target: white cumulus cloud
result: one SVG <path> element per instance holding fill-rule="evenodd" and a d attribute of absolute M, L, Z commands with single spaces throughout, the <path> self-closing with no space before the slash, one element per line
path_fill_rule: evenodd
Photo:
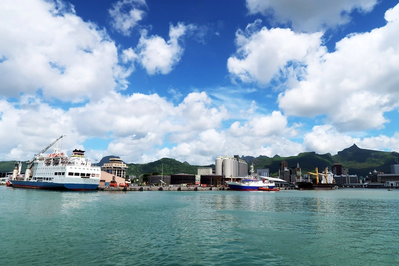
<path fill-rule="evenodd" d="M 178 62 L 179 62 L 184 50 L 182 46 L 179 43 L 179 39 L 186 33 L 187 27 L 182 23 L 178 23 L 177 27 L 172 25 L 171 24 L 169 34 L 169 40 L 167 41 L 159 36 L 147 36 L 147 31 L 143 29 L 139 43 L 136 48 L 136 53 L 138 57 L 138 61 L 146 70 L 150 75 L 159 74 L 168 74 Z"/>
<path fill-rule="evenodd" d="M 27 1 L 21 0 L 10 1 L 4 0 L 0 9 L 0 59 L 0 94 L 9 97 L 17 97 L 21 94 L 36 94 L 39 90 L 45 99 L 55 99 L 78 102 L 90 98 L 100 98 L 109 91 L 116 88 L 118 83 L 122 83 L 125 76 L 121 73 L 125 70 L 118 68 L 118 52 L 114 43 L 103 30 L 98 29 L 95 24 L 84 21 L 74 13 L 73 8 L 66 9 L 52 1 L 31 0 Z"/>
<path fill-rule="evenodd" d="M 138 8 L 147 6 L 145 0 L 122 0 L 124 1 L 119 1 L 113 4 L 111 9 L 109 9 L 109 14 L 111 18 L 111 26 L 117 31 L 126 36 L 130 36 L 132 29 L 137 25 L 138 21 L 142 20 L 146 13 L 146 12 Z"/>
<path fill-rule="evenodd" d="M 301 31 L 314 32 L 331 28 L 346 24 L 350 21 L 349 13 L 356 9 L 360 12 L 370 12 L 378 2 L 377 0 L 301 0 L 287 0 L 283 1 L 279 0 L 246 0 L 246 5 L 250 14 L 260 13 L 266 16 L 270 19 L 271 23 L 290 24 L 295 31 Z"/>
<path fill-rule="evenodd" d="M 118 68 L 118 52 L 114 43 L 103 30 L 98 29 L 95 24 L 84 21 L 74 13 L 73 8 L 65 9 L 63 5 L 57 5 L 58 2 L 35 0 L 6 0 L 1 3 L 0 14 L 0 59 L 0 94 L 9 97 L 17 97 L 21 94 L 36 94 L 39 90 L 45 99 L 55 99 L 78 102 L 90 98 L 100 98 L 109 91 L 115 89 L 119 83 L 124 83 L 123 80 L 126 75 L 121 74 L 125 70 Z"/>
<path fill-rule="evenodd" d="M 399 38 L 397 34 L 399 30 L 398 12 L 399 6 L 388 11 L 386 15 L 389 19 L 385 26 L 366 33 L 351 34 L 337 43 L 335 53 L 326 53 L 309 61 L 306 70 L 306 74 L 297 85 L 279 95 L 279 106 L 287 115 L 312 117 L 320 115 L 326 115 L 326 121 L 341 131 L 349 131 L 364 130 L 374 128 L 382 128 L 388 121 L 383 114 L 399 107 L 399 78 L 397 74 L 399 70 Z"/>
<path fill-rule="evenodd" d="M 256 82 L 262 85 L 266 85 L 274 78 L 281 74 L 288 74 L 292 66 L 297 68 L 296 73 L 301 74 L 301 65 L 307 63 L 307 58 L 311 55 L 318 52 L 321 42 L 321 33 L 306 34 L 293 32 L 289 29 L 283 29 L 279 28 L 269 29 L 265 27 L 259 29 L 261 21 L 258 20 L 254 23 L 248 25 L 245 31 L 239 30 L 236 33 L 236 40 L 237 50 L 236 54 L 229 58 L 227 64 L 228 69 L 234 78 L 238 79 L 244 82 Z"/>

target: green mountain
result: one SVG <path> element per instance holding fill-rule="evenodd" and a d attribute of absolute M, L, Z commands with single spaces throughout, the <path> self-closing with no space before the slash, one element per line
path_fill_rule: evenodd
<path fill-rule="evenodd" d="M 372 150 L 362 149 L 354 145 L 342 151 L 337 153 L 334 157 L 336 161 L 341 163 L 345 168 L 348 168 L 351 174 L 363 175 L 364 176 L 375 169 L 375 170 L 387 173 L 391 173 L 391 165 L 395 163 L 399 157 L 399 153 L 395 152 L 388 152 L 378 151 Z"/>
<path fill-rule="evenodd" d="M 289 168 L 295 168 L 298 162 L 303 174 L 310 171 L 314 171 L 317 166 L 321 171 L 327 167 L 331 168 L 334 163 L 341 163 L 344 168 L 349 169 L 349 174 L 356 174 L 359 176 L 365 176 L 374 169 L 381 172 L 390 173 L 390 167 L 399 157 L 399 153 L 395 152 L 387 152 L 363 149 L 354 145 L 339 152 L 335 155 L 328 154 L 317 154 L 314 152 L 309 152 L 301 153 L 297 156 L 283 157 L 276 155 L 273 157 L 260 156 L 255 158 L 251 156 L 241 157 L 249 164 L 253 163 L 255 170 L 259 168 L 269 168 L 272 176 L 277 176 L 282 160 L 287 161 Z M 128 164 L 127 175 L 133 175 L 138 176 L 146 174 L 160 174 L 163 172 L 164 175 L 183 173 L 190 174 L 197 174 L 197 168 L 201 166 L 191 165 L 186 162 L 180 162 L 174 159 L 168 158 L 164 158 L 157 161 L 145 164 Z M 12 160 L 7 162 L 0 162 L 0 172 L 11 172 L 15 166 Z M 23 164 L 23 172 L 27 165 Z M 213 167 L 213 165 L 209 165 L 208 167 Z"/>
<path fill-rule="evenodd" d="M 191 174 L 197 174 L 197 168 L 200 166 L 191 165 L 186 162 L 180 162 L 174 159 L 168 158 L 163 158 L 152 163 L 142 164 L 128 164 L 127 175 L 132 175 L 139 176 L 143 174 L 162 174 L 166 175 L 182 173 Z"/>
<path fill-rule="evenodd" d="M 3 173 L 12 172 L 15 166 L 15 161 L 2 161 L 4 162 L 0 162 L 0 173 Z M 21 172 L 25 172 L 26 166 L 26 162 L 22 162 L 22 165 Z"/>
<path fill-rule="evenodd" d="M 301 153 L 297 156 L 285 157 L 261 158 L 257 158 L 252 161 L 248 161 L 248 163 L 254 163 L 254 168 L 269 168 L 272 175 L 277 175 L 280 168 L 281 162 L 283 160 L 287 161 L 289 168 L 294 167 L 295 168 L 298 162 L 303 174 L 314 171 L 316 166 L 319 170 L 324 170 L 327 166 L 330 170 L 333 163 L 340 163 L 345 169 L 349 169 L 349 174 L 356 174 L 359 176 L 366 176 L 375 169 L 375 170 L 387 173 L 390 173 L 390 167 L 399 157 L 399 153 L 395 152 L 387 152 L 363 149 L 360 148 L 354 145 L 337 153 L 337 155 L 325 154 L 317 154 L 314 152 L 309 152 Z"/>

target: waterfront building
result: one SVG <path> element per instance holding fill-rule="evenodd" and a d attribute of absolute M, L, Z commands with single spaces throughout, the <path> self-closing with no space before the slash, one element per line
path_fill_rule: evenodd
<path fill-rule="evenodd" d="M 203 186 L 220 186 L 224 184 L 224 179 L 222 175 L 201 175 L 200 178 L 200 184 Z"/>
<path fill-rule="evenodd" d="M 351 175 L 349 174 L 349 170 L 344 168 L 340 163 L 334 163 L 331 169 L 334 176 L 335 183 L 339 186 L 358 186 L 362 183 L 359 182 L 359 177 L 355 174 L 356 175 Z"/>
<path fill-rule="evenodd" d="M 399 164 L 395 163 L 396 164 L 391 165 L 391 173 L 389 174 L 381 173 L 377 173 L 377 183 L 382 183 L 384 187 L 397 188 L 399 188 Z M 378 171 L 374 171 L 373 174 L 377 172 Z"/>
<path fill-rule="evenodd" d="M 114 182 L 118 184 L 126 184 L 126 180 L 123 178 L 109 173 L 104 171 L 101 171 L 101 179 L 99 185 L 102 186 L 107 186 L 112 182 Z"/>
<path fill-rule="evenodd" d="M 336 184 L 339 186 L 359 186 L 361 183 L 358 176 L 356 175 L 343 174 L 341 175 L 334 175 L 334 179 Z"/>
<path fill-rule="evenodd" d="M 332 167 L 332 171 L 334 175 L 342 175 L 344 174 L 344 170 L 343 166 L 339 163 L 334 163 Z"/>
<path fill-rule="evenodd" d="M 289 183 L 294 183 L 299 181 L 302 173 L 301 172 L 301 168 L 299 167 L 299 163 L 297 163 L 296 167 L 288 167 L 288 162 L 284 160 L 282 160 L 280 164 L 279 174 L 279 178 Z"/>
<path fill-rule="evenodd" d="M 110 158 L 109 161 L 109 163 L 104 163 L 102 167 L 102 170 L 112 175 L 113 175 L 124 178 L 126 177 L 126 171 L 128 167 L 120 158 Z"/>
<path fill-rule="evenodd" d="M 180 185 L 184 184 L 188 185 L 192 185 L 196 184 L 196 175 L 180 173 L 181 174 L 177 174 L 171 175 L 171 177 L 170 184 L 175 185 Z"/>
<path fill-rule="evenodd" d="M 213 173 L 213 169 L 210 167 L 199 167 L 197 170 L 197 174 L 200 175 L 212 175 Z"/>

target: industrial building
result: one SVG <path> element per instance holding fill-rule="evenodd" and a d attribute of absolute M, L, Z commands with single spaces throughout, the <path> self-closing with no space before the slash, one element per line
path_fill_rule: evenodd
<path fill-rule="evenodd" d="M 177 174 L 171 175 L 170 184 L 173 185 L 182 185 L 180 184 L 195 185 L 196 183 L 196 175 L 186 174 L 180 173 L 182 174 Z"/>
<path fill-rule="evenodd" d="M 200 175 L 210 175 L 214 174 L 214 172 L 212 168 L 210 167 L 198 167 L 197 170 L 197 174 Z"/>
<path fill-rule="evenodd" d="M 236 155 L 233 157 L 226 156 L 224 157 L 220 156 L 216 158 L 215 163 L 215 174 L 227 178 L 244 177 L 248 175 L 248 166 L 245 160 L 240 159 L 238 155 Z"/>
<path fill-rule="evenodd" d="M 280 164 L 279 174 L 279 178 L 289 183 L 293 183 L 298 182 L 301 178 L 302 173 L 298 162 L 296 167 L 288 167 L 288 162 L 284 160 L 282 160 Z"/>
<path fill-rule="evenodd" d="M 395 163 L 397 164 L 391 165 L 391 174 L 379 173 L 377 173 L 374 169 L 373 175 L 375 175 L 377 176 L 376 181 L 378 183 L 382 183 L 384 187 L 395 188 L 399 188 L 399 164 Z"/>
<path fill-rule="evenodd" d="M 148 181 L 147 183 L 151 185 L 157 185 L 155 184 L 161 185 L 170 184 L 171 182 L 171 176 L 169 175 L 152 175 L 148 176 Z"/>
<path fill-rule="evenodd" d="M 200 178 L 200 184 L 203 186 L 222 186 L 224 183 L 224 179 L 222 175 L 201 175 Z"/>
<path fill-rule="evenodd" d="M 335 181 L 335 183 L 339 186 L 359 186 L 359 179 L 357 175 L 349 175 L 349 171 L 348 169 L 344 169 L 342 165 L 339 163 L 334 163 L 331 169 L 332 169 L 333 177 Z"/>

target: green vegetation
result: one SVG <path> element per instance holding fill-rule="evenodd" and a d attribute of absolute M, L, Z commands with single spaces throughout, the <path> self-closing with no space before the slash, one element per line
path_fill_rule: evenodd
<path fill-rule="evenodd" d="M 15 161 L 3 161 L 5 162 L 0 162 L 0 173 L 12 172 L 15 166 Z M 24 172 L 25 172 L 26 166 L 26 162 L 22 162 L 22 166 L 21 171 Z"/>
<path fill-rule="evenodd" d="M 127 164 L 129 168 L 127 170 L 127 175 L 132 175 L 139 176 L 144 174 L 148 174 L 159 175 L 163 173 L 164 175 L 168 175 L 181 173 L 192 174 L 197 174 L 197 168 L 200 166 L 191 165 L 186 162 L 182 163 L 174 159 L 168 158 L 164 158 L 157 161 L 145 164 Z"/>

